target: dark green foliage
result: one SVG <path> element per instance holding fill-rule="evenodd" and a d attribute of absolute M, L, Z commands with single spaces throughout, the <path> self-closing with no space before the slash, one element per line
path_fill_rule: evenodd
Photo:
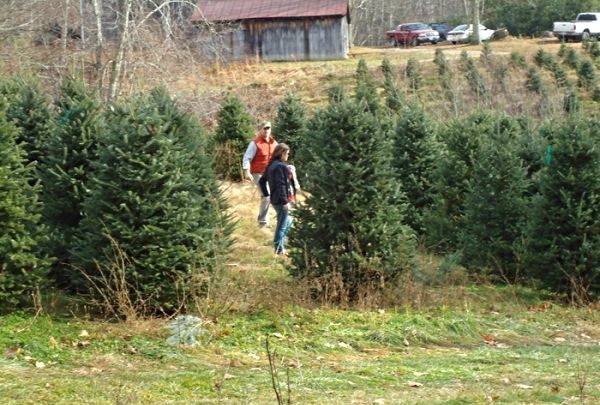
<path fill-rule="evenodd" d="M 6 114 L 9 121 L 14 123 L 20 131 L 17 141 L 23 148 L 27 156 L 27 162 L 39 162 L 40 156 L 46 152 L 41 150 L 50 130 L 50 120 L 51 114 L 47 94 L 43 91 L 38 82 L 31 78 L 25 79 L 21 77 L 16 77 L 4 83 L 0 86 L 0 94 L 4 94 L 10 99 L 9 104 Z"/>
<path fill-rule="evenodd" d="M 437 143 L 434 123 L 422 107 L 416 104 L 412 104 L 403 109 L 399 114 L 393 138 L 393 149 L 392 171 L 407 199 L 408 204 L 405 222 L 414 230 L 416 234 L 422 236 L 424 231 L 423 218 L 423 213 L 425 209 L 429 208 L 432 202 L 432 179 L 434 167 L 440 156 L 440 149 Z"/>
<path fill-rule="evenodd" d="M 303 141 L 307 134 L 306 111 L 306 107 L 299 97 L 290 93 L 282 101 L 278 107 L 276 116 L 273 123 L 273 133 L 278 142 L 283 142 L 290 146 L 292 153 L 290 161 L 296 161 L 294 155 Z"/>
<path fill-rule="evenodd" d="M 584 44 L 584 48 L 587 53 L 593 58 L 597 58 L 600 57 L 600 47 L 599 43 L 597 39 L 593 39 L 589 41 L 588 41 Z"/>
<path fill-rule="evenodd" d="M 559 48 L 557 55 L 562 58 L 564 58 L 566 55 L 569 48 L 570 50 L 570 48 L 566 43 L 562 42 Z"/>
<path fill-rule="evenodd" d="M 424 220 L 426 228 L 427 245 L 436 251 L 443 253 L 453 252 L 457 246 L 457 236 L 464 222 L 464 199 L 473 173 L 473 169 L 480 152 L 481 144 L 487 135 L 497 130 L 497 123 L 491 114 L 486 112 L 478 112 L 467 117 L 450 122 L 446 128 L 440 130 L 439 140 L 444 143 L 445 149 L 435 168 L 433 185 L 434 199 L 432 208 L 426 212 Z"/>
<path fill-rule="evenodd" d="M 345 100 L 346 100 L 346 90 L 343 85 L 339 84 L 335 84 L 328 88 L 327 96 L 328 94 L 328 101 L 330 104 L 334 104 L 339 103 Z"/>
<path fill-rule="evenodd" d="M 562 67 L 558 62 L 554 61 L 550 67 L 552 73 L 555 80 L 557 86 L 559 87 L 563 87 L 567 86 L 568 82 L 567 75 L 565 71 Z"/>
<path fill-rule="evenodd" d="M 556 132 L 551 144 L 553 149 L 539 178 L 539 194 L 535 199 L 529 216 L 531 220 L 528 229 L 525 269 L 545 286 L 553 290 L 570 294 L 571 298 L 578 301 L 600 296 L 600 181 L 600 151 L 597 138 L 600 126 L 596 120 L 577 117 L 562 125 Z"/>
<path fill-rule="evenodd" d="M 575 49 L 571 47 L 567 47 L 565 52 L 564 59 L 564 63 L 569 67 L 572 69 L 577 70 L 580 62 L 578 53 Z"/>
<path fill-rule="evenodd" d="M 356 99 L 359 104 L 365 106 L 369 112 L 376 114 L 379 110 L 379 99 L 376 84 L 372 74 L 369 70 L 365 60 L 364 59 L 360 59 L 357 66 L 356 75 Z"/>
<path fill-rule="evenodd" d="M 408 59 L 406 67 L 406 76 L 409 84 L 409 88 L 415 91 L 419 90 L 422 86 L 423 82 L 423 76 L 421 70 L 422 69 L 419 62 L 412 57 Z"/>
<path fill-rule="evenodd" d="M 596 102 L 600 102 L 600 86 L 595 86 L 593 90 L 592 91 L 592 100 Z"/>
<path fill-rule="evenodd" d="M 163 312 L 171 312 L 181 305 L 189 304 L 190 294 L 201 292 L 208 277 L 220 269 L 220 261 L 225 257 L 231 243 L 232 224 L 226 213 L 227 206 L 220 192 L 212 166 L 212 159 L 207 150 L 204 130 L 194 118 L 180 110 L 164 89 L 156 89 L 148 96 L 138 96 L 127 104 L 115 105 L 108 118 L 109 130 L 100 140 L 99 157 L 94 163 L 94 176 L 89 195 L 85 202 L 85 217 L 82 222 L 75 252 L 78 265 L 92 278 L 115 269 L 119 264 L 116 258 L 121 255 L 127 259 L 122 265 L 130 297 L 144 302 L 146 309 Z"/>
<path fill-rule="evenodd" d="M 544 94 L 546 89 L 540 73 L 538 69 L 534 66 L 530 66 L 527 72 L 527 79 L 525 84 L 527 89 L 532 92 L 540 94 Z"/>
<path fill-rule="evenodd" d="M 552 55 L 547 52 L 542 48 L 538 48 L 534 59 L 536 64 L 538 65 L 538 67 L 542 68 L 546 67 L 547 68 L 551 67 L 554 62 L 554 57 L 553 59 Z"/>
<path fill-rule="evenodd" d="M 241 181 L 243 177 L 241 166 L 242 157 L 255 131 L 252 119 L 245 106 L 237 96 L 233 95 L 229 95 L 224 100 L 218 113 L 217 122 L 217 127 L 213 139 L 213 145 L 214 165 L 217 176 L 221 179 L 225 179 L 235 181 Z"/>
<path fill-rule="evenodd" d="M 384 91 L 386 98 L 386 105 L 391 111 L 396 112 L 400 110 L 403 104 L 403 100 L 401 94 L 394 77 L 395 77 L 390 61 L 385 57 L 382 62 L 382 70 L 384 77 L 384 81 L 383 85 Z"/>
<path fill-rule="evenodd" d="M 444 76 L 448 71 L 450 69 L 449 64 L 446 58 L 444 53 L 441 49 L 437 48 L 435 52 L 434 60 L 433 61 L 435 65 L 436 65 L 438 69 L 438 73 L 440 76 Z"/>
<path fill-rule="evenodd" d="M 528 65 L 527 64 L 525 57 L 523 54 L 517 51 L 512 51 L 510 55 L 510 60 L 512 65 L 517 68 L 524 68 Z"/>
<path fill-rule="evenodd" d="M 48 262 L 39 248 L 45 237 L 45 231 L 41 225 L 41 206 L 38 198 L 40 187 L 34 180 L 33 166 L 27 162 L 25 153 L 17 142 L 18 130 L 13 124 L 8 122 L 6 114 L 7 107 L 6 98 L 0 97 L 0 230 L 0 299 L 0 310 L 4 312 L 27 300 L 31 302 L 32 295 L 45 285 Z"/>
<path fill-rule="evenodd" d="M 581 100 L 578 94 L 576 89 L 574 87 L 570 87 L 566 92 L 563 98 L 563 110 L 570 114 L 578 113 L 581 109 Z"/>
<path fill-rule="evenodd" d="M 379 119 L 364 108 L 351 102 L 343 102 L 331 105 L 325 110 L 319 111 L 311 124 L 314 160 L 305 168 L 309 178 L 305 188 L 309 193 L 305 202 L 294 212 L 295 220 L 290 237 L 291 255 L 293 267 L 290 271 L 294 277 L 316 280 L 326 289 L 314 292 L 325 299 L 359 301 L 364 294 L 380 292 L 384 285 L 395 281 L 413 266 L 414 246 L 409 228 L 403 224 L 404 207 L 401 203 L 402 197 L 398 183 L 392 179 L 390 164 L 392 152 L 388 133 L 383 129 Z"/>
<path fill-rule="evenodd" d="M 520 137 L 521 127 L 515 119 L 504 117 L 490 117 L 496 126 L 485 128 L 488 132 L 481 134 L 484 139 L 474 161 L 464 200 L 464 219 L 459 230 L 459 249 L 462 253 L 462 264 L 472 272 L 484 272 L 490 274 L 503 281 L 514 282 L 518 281 L 518 267 L 522 245 L 522 232 L 527 206 L 527 195 L 530 190 L 526 167 L 520 157 L 517 141 Z"/>
<path fill-rule="evenodd" d="M 552 27 L 553 21 L 568 21 L 573 20 L 578 12 L 589 10 L 595 10 L 598 4 L 596 0 L 540 0 L 534 1 L 512 0 L 504 0 L 506 1 L 489 2 L 485 2 L 485 21 L 487 26 L 496 28 L 505 27 L 514 36 L 538 36 Z"/>
<path fill-rule="evenodd" d="M 595 68 L 594 64 L 588 59 L 586 59 L 579 64 L 577 71 L 578 82 L 578 86 L 583 88 L 588 89 L 592 88 L 595 83 L 596 79 Z"/>
<path fill-rule="evenodd" d="M 60 96 L 55 102 L 58 120 L 53 126 L 48 138 L 43 146 L 44 153 L 40 167 L 40 171 L 43 187 L 42 198 L 44 209 L 44 219 L 49 228 L 51 240 L 48 246 L 48 252 L 56 261 L 50 274 L 52 279 L 59 287 L 67 289 L 76 289 L 80 276 L 78 270 L 71 268 L 72 261 L 69 251 L 73 242 L 73 237 L 83 215 L 83 201 L 89 191 L 89 179 L 92 163 L 96 158 L 97 138 L 105 131 L 102 106 L 93 95 L 87 91 L 82 83 L 73 78 L 64 80 Z"/>
<path fill-rule="evenodd" d="M 487 101 L 489 91 L 488 86 L 484 77 L 480 72 L 475 62 L 472 58 L 467 55 L 462 58 L 462 62 L 465 67 L 465 77 L 471 89 L 476 96 L 478 100 Z"/>

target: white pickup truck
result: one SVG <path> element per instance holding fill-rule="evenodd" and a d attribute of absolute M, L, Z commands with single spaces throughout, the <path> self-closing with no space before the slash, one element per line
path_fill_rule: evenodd
<path fill-rule="evenodd" d="M 553 34 L 560 40 L 579 40 L 586 41 L 593 37 L 600 37 L 600 13 L 594 12 L 578 13 L 575 21 L 569 22 L 553 22 Z"/>

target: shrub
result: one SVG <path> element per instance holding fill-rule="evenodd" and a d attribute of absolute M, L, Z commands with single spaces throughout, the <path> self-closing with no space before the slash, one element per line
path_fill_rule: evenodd
<path fill-rule="evenodd" d="M 376 114 L 379 110 L 379 99 L 377 90 L 377 86 L 374 80 L 373 76 L 369 70 L 365 60 L 364 59 L 360 59 L 357 66 L 356 73 L 356 99 L 359 104 L 365 106 L 369 112 Z"/>
<path fill-rule="evenodd" d="M 114 243 L 130 263 L 125 270 L 125 277 L 131 293 L 146 303 L 146 310 L 170 313 L 187 304 L 190 297 L 202 293 L 206 280 L 218 271 L 231 243 L 232 224 L 226 213 L 227 206 L 220 192 L 212 166 L 212 158 L 207 151 L 205 133 L 196 120 L 180 110 L 164 89 L 156 89 L 148 96 L 139 95 L 127 103 L 115 105 L 108 118 L 109 130 L 100 140 L 98 160 L 94 162 L 94 177 L 84 207 L 85 216 L 81 224 L 75 252 L 78 266 L 93 280 L 101 270 L 111 268 Z"/>
<path fill-rule="evenodd" d="M 224 100 L 218 113 L 217 122 L 217 127 L 213 139 L 213 151 L 215 172 L 219 178 L 234 181 L 241 181 L 243 178 L 241 163 L 242 157 L 252 136 L 255 132 L 253 121 L 242 101 L 236 95 L 229 95 Z"/>
<path fill-rule="evenodd" d="M 319 111 L 311 122 L 313 145 L 311 151 L 315 157 L 305 169 L 309 180 L 305 188 L 309 193 L 304 204 L 299 205 L 295 213 L 295 220 L 290 237 L 292 267 L 290 271 L 294 277 L 312 280 L 324 289 L 313 291 L 320 297 L 340 301 L 345 300 L 356 302 L 364 298 L 365 291 L 381 292 L 387 284 L 395 282 L 413 266 L 414 246 L 410 229 L 403 224 L 404 209 L 399 185 L 390 178 L 390 161 L 392 157 L 388 134 L 377 117 L 365 110 L 364 106 L 349 101 L 331 105 L 325 110 Z M 332 289 L 339 292 L 332 295 Z"/>

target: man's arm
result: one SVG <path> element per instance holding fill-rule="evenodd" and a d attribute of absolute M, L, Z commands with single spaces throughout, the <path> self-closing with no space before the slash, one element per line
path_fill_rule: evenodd
<path fill-rule="evenodd" d="M 253 180 L 252 176 L 250 172 L 250 163 L 255 156 L 257 151 L 257 149 L 256 145 L 254 141 L 251 141 L 248 146 L 246 151 L 243 157 L 242 164 L 242 168 L 244 171 L 244 177 L 252 181 Z"/>

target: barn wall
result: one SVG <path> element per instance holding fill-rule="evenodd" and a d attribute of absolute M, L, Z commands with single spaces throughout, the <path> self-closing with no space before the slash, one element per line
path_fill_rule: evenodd
<path fill-rule="evenodd" d="M 265 60 L 283 61 L 306 60 L 322 60 L 343 59 L 347 57 L 348 47 L 348 25 L 346 17 L 322 17 L 324 18 L 275 20 L 261 20 L 249 21 L 245 23 L 244 38 L 244 44 L 232 43 L 232 52 L 234 57 L 244 54 L 250 57 L 259 57 Z"/>

